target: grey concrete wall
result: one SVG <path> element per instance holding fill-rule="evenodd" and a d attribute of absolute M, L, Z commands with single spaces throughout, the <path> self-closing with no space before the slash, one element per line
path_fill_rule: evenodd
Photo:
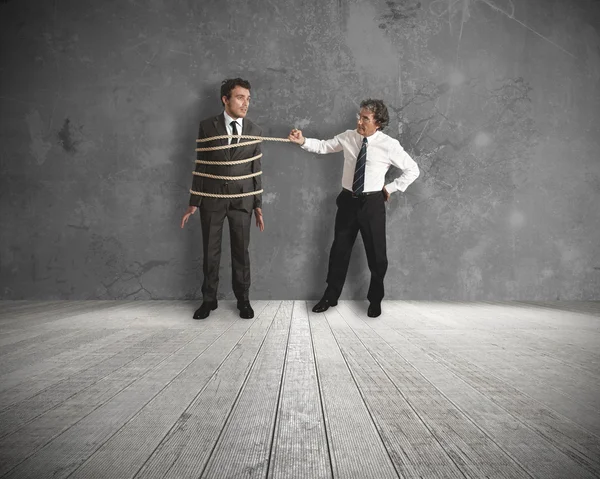
<path fill-rule="evenodd" d="M 286 136 L 291 127 L 301 127 L 308 136 L 326 138 L 353 126 L 359 101 L 369 96 L 386 100 L 393 118 L 387 133 L 399 139 L 420 165 L 423 175 L 403 194 L 395 194 L 388 206 L 388 299 L 600 299 L 600 2 L 589 0 L 391 0 L 168 1 L 164 0 L 105 2 L 12 0 L 0 3 L 1 66 L 0 125 L 0 298 L 200 298 L 202 252 L 198 215 L 184 231 L 178 225 L 188 200 L 198 120 L 220 112 L 219 89 L 221 79 L 238 75 L 251 80 L 253 101 L 249 116 L 262 126 L 267 136 Z M 316 157 L 288 144 L 266 143 L 263 156 L 265 233 L 252 229 L 252 298 L 318 298 L 323 290 L 342 166 L 341 155 Z M 344 298 L 365 298 L 369 276 L 361 240 L 354 250 Z M 221 298 L 232 298 L 227 233 L 223 245 Z"/>

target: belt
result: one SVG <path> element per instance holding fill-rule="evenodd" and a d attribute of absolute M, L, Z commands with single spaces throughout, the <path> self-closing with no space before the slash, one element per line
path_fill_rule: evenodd
<path fill-rule="evenodd" d="M 349 193 L 353 198 L 358 198 L 365 197 L 371 195 L 378 194 L 382 194 L 382 190 L 377 191 L 365 192 L 364 192 L 357 194 L 345 188 L 343 188 L 343 192 Z"/>

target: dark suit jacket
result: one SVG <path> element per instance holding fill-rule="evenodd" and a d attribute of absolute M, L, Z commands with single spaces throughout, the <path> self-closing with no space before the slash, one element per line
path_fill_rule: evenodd
<path fill-rule="evenodd" d="M 262 175 L 242 180 L 222 180 L 193 175 L 192 190 L 202 192 L 218 194 L 234 194 L 257 191 L 262 188 Z M 207 197 L 191 194 L 189 204 L 195 206 L 202 206 L 210 211 L 222 208 L 223 201 L 231 201 L 231 207 L 237 209 L 243 209 L 249 212 L 254 208 L 260 208 L 262 204 L 262 198 L 261 194 L 232 199 L 224 199 Z M 214 151 L 197 152 L 197 159 L 207 161 L 234 161 L 252 157 L 261 153 L 261 143 Z M 253 161 L 235 165 L 203 164 L 196 164 L 196 171 L 221 176 L 241 176 L 261 171 L 261 158 Z M 224 113 L 200 122 L 198 138 L 205 138 L 227 134 L 224 121 Z M 262 129 L 248 119 L 244 117 L 242 135 L 262 136 Z M 197 147 L 209 147 L 223 145 L 227 145 L 229 139 L 223 139 L 200 143 L 197 143 Z M 240 143 L 251 141 L 247 139 L 241 139 Z"/>

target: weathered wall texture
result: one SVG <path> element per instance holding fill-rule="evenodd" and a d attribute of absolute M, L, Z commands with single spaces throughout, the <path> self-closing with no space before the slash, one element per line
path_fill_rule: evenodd
<path fill-rule="evenodd" d="M 423 175 L 403 194 L 394 195 L 388 207 L 388 254 L 387 299 L 600 299 L 600 2 L 589 0 L 338 0 L 93 2 L 89 0 L 42 2 L 25 0 L 0 3 L 2 50 L 0 149 L 0 298 L 200 298 L 202 252 L 198 215 L 184 231 L 178 225 L 188 201 L 198 121 L 221 110 L 218 91 L 221 79 L 238 75 L 251 80 L 253 100 L 249 116 L 262 126 L 267 136 L 286 136 L 291 127 L 301 127 L 307 136 L 326 138 L 353 126 L 359 101 L 367 97 L 384 98 L 393 117 L 388 133 L 399 139 L 419 163 Z M 323 290 L 342 165 L 341 155 L 313 156 L 291 144 L 264 144 L 264 212 L 267 228 L 261 235 L 253 225 L 251 247 L 253 266 L 252 298 L 318 298 Z M 357 241 L 343 298 L 365 298 L 369 276 L 361 240 Z M 228 234 L 224 235 L 220 297 L 232 299 Z"/>

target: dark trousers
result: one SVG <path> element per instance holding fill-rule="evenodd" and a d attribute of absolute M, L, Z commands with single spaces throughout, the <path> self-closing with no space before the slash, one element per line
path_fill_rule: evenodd
<path fill-rule="evenodd" d="M 363 241 L 371 276 L 370 286 L 367 297 L 370 302 L 381 302 L 384 296 L 384 278 L 388 264 L 386 250 L 386 219 L 385 200 L 383 192 L 366 196 L 354 197 L 350 191 L 344 189 L 336 199 L 338 209 L 336 214 L 334 240 L 330 253 L 327 280 L 327 288 L 323 297 L 330 300 L 337 300 L 341 294 L 347 273 L 352 249 L 359 231 Z"/>
<path fill-rule="evenodd" d="M 250 235 L 251 212 L 231 208 L 229 200 L 222 200 L 222 207 L 216 210 L 212 209 L 208 210 L 200 205 L 200 214 L 203 242 L 203 267 L 204 279 L 202 287 L 203 301 L 216 301 L 219 281 L 219 272 L 221 253 L 222 234 L 224 221 L 226 217 L 229 225 L 232 266 L 232 285 L 234 293 L 239 302 L 249 300 L 250 276 L 249 241 Z"/>

